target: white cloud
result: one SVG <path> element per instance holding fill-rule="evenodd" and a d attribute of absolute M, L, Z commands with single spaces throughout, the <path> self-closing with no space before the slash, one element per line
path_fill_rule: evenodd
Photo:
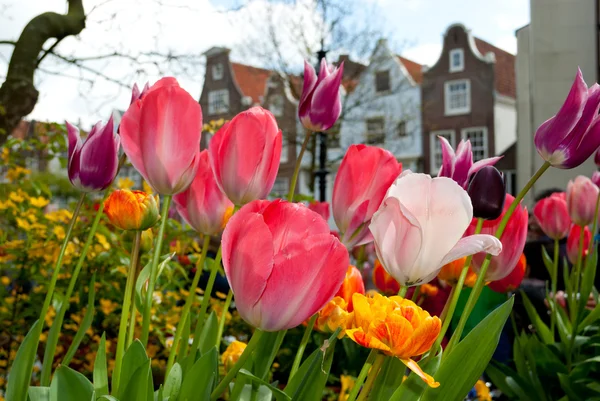
<path fill-rule="evenodd" d="M 514 35 L 507 35 L 499 38 L 495 41 L 494 40 L 494 45 L 513 54 L 517 54 L 517 43 L 516 36 Z"/>
<path fill-rule="evenodd" d="M 402 55 L 407 58 L 422 64 L 426 65 L 431 66 L 436 63 L 440 56 L 442 49 L 442 45 L 441 41 L 438 43 L 425 43 L 414 46 L 407 49 L 402 52 Z"/>

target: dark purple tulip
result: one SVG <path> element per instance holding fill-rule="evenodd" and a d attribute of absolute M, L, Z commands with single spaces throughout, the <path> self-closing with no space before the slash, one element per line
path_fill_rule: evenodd
<path fill-rule="evenodd" d="M 600 117 L 598 113 L 600 106 L 600 87 L 597 83 L 588 88 L 582 76 L 581 70 L 578 69 L 577 75 L 570 91 L 563 105 L 556 115 L 545 122 L 537 129 L 534 140 L 535 145 L 541 157 L 555 167 L 563 169 L 569 169 L 579 166 L 595 152 L 600 145 Z"/>
<path fill-rule="evenodd" d="M 299 105 L 298 115 L 301 122 L 306 129 L 316 132 L 330 129 L 336 122 L 341 112 L 340 86 L 343 75 L 343 62 L 338 68 L 334 69 L 333 66 L 327 66 L 325 59 L 322 59 L 318 78 L 314 69 L 309 63 L 305 61 L 303 89 Z"/>
<path fill-rule="evenodd" d="M 477 218 L 482 218 L 488 220 L 496 220 L 502 213 L 506 196 L 506 188 L 503 176 L 494 166 L 485 166 L 474 174 L 469 184 L 468 191 L 473 207 L 473 216 Z"/>
<path fill-rule="evenodd" d="M 71 182 L 75 187 L 85 192 L 101 191 L 107 188 L 115 178 L 118 168 L 118 152 L 121 138 L 113 133 L 113 120 L 112 116 L 104 127 L 99 121 L 92 129 L 87 138 L 83 142 L 77 128 L 66 121 L 68 136 L 68 175 Z"/>

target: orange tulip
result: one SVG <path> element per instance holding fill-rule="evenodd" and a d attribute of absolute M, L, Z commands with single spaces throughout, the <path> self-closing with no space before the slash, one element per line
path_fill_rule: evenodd
<path fill-rule="evenodd" d="M 147 230 L 156 224 L 160 218 L 158 208 L 158 196 L 154 197 L 142 191 L 134 191 L 124 189 L 113 191 L 105 202 L 105 212 L 110 222 L 117 227 L 124 230 Z"/>
<path fill-rule="evenodd" d="M 331 333 L 336 331 L 340 326 L 342 329 L 338 338 L 342 338 L 345 334 L 346 329 L 352 328 L 353 317 L 353 313 L 348 311 L 348 304 L 342 297 L 336 296 L 322 309 L 318 312 L 318 316 L 315 322 L 315 328 L 320 331 L 326 333 Z"/>
<path fill-rule="evenodd" d="M 342 284 L 336 295 L 344 299 L 348 306 L 347 311 L 352 312 L 353 310 L 352 296 L 355 293 L 365 294 L 365 288 L 361 273 L 355 266 L 349 265 L 349 266 Z"/>
<path fill-rule="evenodd" d="M 438 287 L 432 284 L 426 283 L 427 284 L 422 284 L 420 287 L 420 295 L 426 297 L 434 297 L 438 295 L 439 289 Z"/>
<path fill-rule="evenodd" d="M 438 274 L 438 279 L 445 281 L 449 284 L 453 286 L 457 284 L 460 275 L 465 264 L 467 258 L 464 257 L 449 263 L 443 266 L 441 270 Z M 469 267 L 465 280 L 464 285 L 468 287 L 473 287 L 476 282 L 477 276 L 470 266 Z"/>
<path fill-rule="evenodd" d="M 361 294 L 353 294 L 354 314 L 353 328 L 346 330 L 346 334 L 358 344 L 368 348 L 378 349 L 387 355 L 399 358 L 406 366 L 418 375 L 431 387 L 438 387 L 439 383 L 432 377 L 424 372 L 412 358 L 423 354 L 431 348 L 441 330 L 441 320 L 435 316 L 430 316 L 428 312 L 422 309 L 411 301 L 398 296 L 386 297 L 376 293 L 372 299 Z"/>
<path fill-rule="evenodd" d="M 511 292 L 516 290 L 520 285 L 524 277 L 527 265 L 526 259 L 524 254 L 522 254 L 516 266 L 510 274 L 506 277 L 502 279 L 488 283 L 488 287 L 496 292 L 503 293 Z"/>
<path fill-rule="evenodd" d="M 400 288 L 399 284 L 392 276 L 387 273 L 378 259 L 376 259 L 374 264 L 373 275 L 373 281 L 376 287 L 386 295 L 394 295 L 398 293 Z"/>

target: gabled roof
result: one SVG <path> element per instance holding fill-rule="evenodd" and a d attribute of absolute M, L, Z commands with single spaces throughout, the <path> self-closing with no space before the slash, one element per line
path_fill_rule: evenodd
<path fill-rule="evenodd" d="M 231 64 L 234 77 L 243 95 L 251 98 L 254 104 L 262 102 L 262 98 L 266 91 L 267 82 L 273 71 L 232 62 Z"/>
<path fill-rule="evenodd" d="M 491 44 L 481 39 L 475 37 L 474 39 L 478 50 L 484 56 L 488 53 L 493 53 L 495 57 L 495 88 L 498 93 L 512 98 L 516 98 L 515 58 L 514 55 Z"/>
<path fill-rule="evenodd" d="M 411 60 L 405 58 L 399 55 L 397 57 L 407 70 L 409 74 L 410 74 L 412 78 L 417 84 L 421 84 L 423 77 L 422 69 L 422 65 Z"/>

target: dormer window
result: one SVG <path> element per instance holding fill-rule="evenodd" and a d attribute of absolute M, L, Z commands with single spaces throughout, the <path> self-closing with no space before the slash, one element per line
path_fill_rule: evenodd
<path fill-rule="evenodd" d="M 454 49 L 450 51 L 449 55 L 450 61 L 450 72 L 456 72 L 463 71 L 464 69 L 464 53 L 463 49 L 459 48 L 458 49 Z"/>
<path fill-rule="evenodd" d="M 386 71 L 380 71 L 376 72 L 375 77 L 375 81 L 376 91 L 377 93 L 389 91 L 390 89 L 390 81 L 389 70 L 384 70 Z"/>
<path fill-rule="evenodd" d="M 224 74 L 224 67 L 222 63 L 219 63 L 212 66 L 212 79 L 215 81 L 220 80 L 223 78 Z"/>

